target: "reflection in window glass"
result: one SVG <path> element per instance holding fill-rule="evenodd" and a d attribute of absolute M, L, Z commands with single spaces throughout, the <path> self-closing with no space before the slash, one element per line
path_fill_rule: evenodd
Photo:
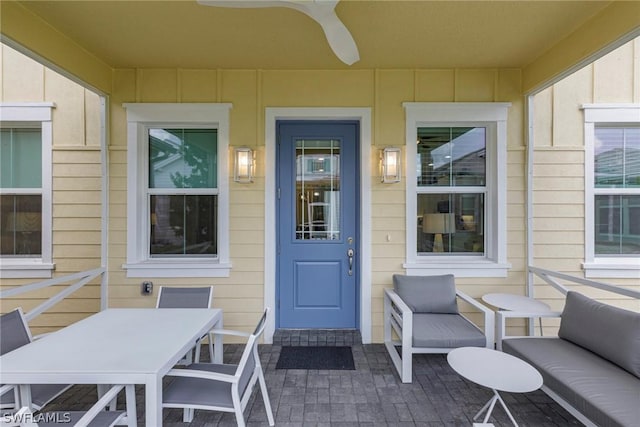
<path fill-rule="evenodd" d="M 597 188 L 629 188 L 640 187 L 640 128 L 602 127 L 596 127 L 595 132 L 594 162 L 595 176 L 595 184 Z"/>
<path fill-rule="evenodd" d="M 40 129 L 26 128 L 22 129 L 14 128 L 6 128 L 0 130 L 0 188 L 41 188 L 42 184 L 42 138 Z"/>
<path fill-rule="evenodd" d="M 8 194 L 0 196 L 0 216 L 1 222 L 0 235 L 0 255 L 5 256 L 19 256 L 23 257 L 36 256 L 40 256 L 42 252 L 42 220 L 41 216 L 42 208 L 42 199 L 41 195 L 21 195 Z"/>
<path fill-rule="evenodd" d="M 417 216 L 418 220 L 417 241 L 417 249 L 418 255 L 434 254 L 441 253 L 451 254 L 484 255 L 484 194 L 478 193 L 457 193 L 453 194 L 419 194 L 417 201 Z"/>
<path fill-rule="evenodd" d="M 202 256 L 213 257 L 217 255 L 217 129 L 187 128 L 183 129 L 155 128 L 149 130 L 149 217 L 150 221 L 149 246 L 149 256 L 153 257 Z"/>
<path fill-rule="evenodd" d="M 42 253 L 42 133 L 40 128 L 1 128 L 0 133 L 0 204 L 0 256 L 29 257 L 40 257 Z"/>
<path fill-rule="evenodd" d="M 296 240 L 336 240 L 340 238 L 340 142 L 335 140 L 297 140 L 296 145 L 296 198 L 295 202 L 296 210 Z"/>
<path fill-rule="evenodd" d="M 485 185 L 486 151 L 486 129 L 471 127 L 431 127 L 427 128 L 418 128 L 417 167 L 417 186 L 472 186 Z"/>
<path fill-rule="evenodd" d="M 418 127 L 417 156 L 417 235 L 416 248 L 418 255 L 456 254 L 461 255 L 485 255 L 484 227 L 485 221 L 486 163 L 486 128 L 482 127 Z M 464 192 L 460 192 L 460 187 L 465 187 Z"/>
<path fill-rule="evenodd" d="M 600 256 L 613 255 L 635 255 L 640 254 L 640 196 L 610 195 L 596 195 L 595 200 L 595 254 Z"/>
<path fill-rule="evenodd" d="M 217 254 L 217 235 L 216 230 L 217 218 L 217 196 L 151 195 L 151 237 L 150 256 L 203 255 L 210 256 Z"/>
<path fill-rule="evenodd" d="M 149 129 L 149 150 L 150 154 L 149 169 L 149 188 L 216 188 L 216 169 L 217 133 L 216 129 Z"/>

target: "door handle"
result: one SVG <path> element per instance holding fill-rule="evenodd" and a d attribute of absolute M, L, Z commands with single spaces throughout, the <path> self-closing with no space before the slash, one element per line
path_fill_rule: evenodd
<path fill-rule="evenodd" d="M 349 265 L 348 275 L 351 276 L 353 275 L 353 264 L 354 254 L 354 250 L 350 248 L 351 249 L 348 249 L 347 253 Z"/>

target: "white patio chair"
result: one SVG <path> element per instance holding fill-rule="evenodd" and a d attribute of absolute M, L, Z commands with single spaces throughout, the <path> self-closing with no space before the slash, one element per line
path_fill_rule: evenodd
<path fill-rule="evenodd" d="M 29 328 L 22 309 L 20 307 L 12 311 L 4 314 L 0 316 L 0 355 L 3 355 L 18 348 L 31 343 L 34 339 Z M 35 384 L 31 386 L 31 407 L 39 410 L 70 387 L 68 384 Z M 16 403 L 17 389 L 13 387 L 2 387 L 0 394 L 0 408 L 17 410 L 19 409 Z"/>
<path fill-rule="evenodd" d="M 237 425 L 241 427 L 245 426 L 243 412 L 251 395 L 257 381 L 259 384 L 270 427 L 274 425 L 274 421 L 265 381 L 258 353 L 258 340 L 264 329 L 269 308 L 267 308 L 261 318 L 252 334 L 221 329 L 211 333 L 219 334 L 248 337 L 246 345 L 238 365 L 226 364 L 195 363 L 184 369 L 173 369 L 167 375 L 175 378 L 163 392 L 163 408 L 184 408 L 184 422 L 191 422 L 195 409 L 229 412 L 235 413 Z"/>
<path fill-rule="evenodd" d="M 57 426 L 94 427 L 111 427 L 117 425 L 126 425 L 133 427 L 137 426 L 136 415 L 135 392 L 133 385 L 117 385 L 112 387 L 87 411 L 56 411 L 33 414 L 29 408 L 25 406 L 12 415 L 3 415 L 0 419 L 0 426 L 13 427 L 53 427 Z M 112 403 L 123 388 L 125 388 L 126 402 L 126 411 L 104 411 L 105 407 Z"/>
<path fill-rule="evenodd" d="M 160 286 L 156 304 L 156 308 L 210 308 L 213 301 L 213 286 L 203 287 L 174 287 Z M 191 350 L 177 363 L 187 365 L 193 362 Z M 200 358 L 200 343 L 204 336 L 197 341 L 195 348 L 195 357 L 193 357 L 193 361 L 199 362 Z M 210 358 L 213 358 L 213 336 L 209 335 L 209 350 Z"/>
<path fill-rule="evenodd" d="M 422 353 L 447 353 L 455 348 L 469 346 L 494 348 L 494 312 L 456 288 L 453 275 L 429 276 L 409 276 L 393 275 L 394 289 L 384 289 L 384 343 L 403 383 L 412 383 L 412 362 L 413 354 Z M 480 329 L 459 312 L 456 297 L 468 303 L 484 315 L 484 330 Z M 398 335 L 399 341 L 392 338 L 392 330 Z M 400 355 L 395 347 L 400 345 Z"/>

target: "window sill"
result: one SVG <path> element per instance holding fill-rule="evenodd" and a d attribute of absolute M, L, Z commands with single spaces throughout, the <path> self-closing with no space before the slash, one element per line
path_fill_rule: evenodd
<path fill-rule="evenodd" d="M 229 263 L 219 263 L 215 261 L 203 262 L 202 260 L 194 261 L 175 261 L 169 260 L 155 261 L 156 260 L 136 263 L 123 264 L 122 268 L 126 270 L 128 278 L 191 278 L 202 277 L 206 278 L 215 277 L 229 277 L 232 265 Z"/>
<path fill-rule="evenodd" d="M 635 258 L 631 259 L 627 258 L 625 259 L 606 259 L 596 260 L 592 262 L 586 262 L 582 264 L 582 268 L 584 269 L 586 278 L 640 278 L 640 260 Z"/>
<path fill-rule="evenodd" d="M 52 277 L 55 264 L 51 263 L 45 263 L 40 259 L 18 260 L 20 259 L 0 259 L 0 278 L 5 279 L 34 278 L 42 278 L 46 279 Z"/>
<path fill-rule="evenodd" d="M 437 262 L 433 261 L 409 262 L 402 265 L 406 270 L 407 275 L 415 276 L 439 275 L 444 274 L 453 274 L 457 277 L 507 277 L 508 271 L 511 267 L 511 264 L 507 263 L 502 264 L 484 259 L 480 260 L 472 260 L 466 259 L 462 261 L 445 260 Z"/>

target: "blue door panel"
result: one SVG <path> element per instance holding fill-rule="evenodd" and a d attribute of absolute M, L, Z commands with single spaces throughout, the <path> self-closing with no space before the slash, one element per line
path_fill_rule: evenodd
<path fill-rule="evenodd" d="M 358 123 L 341 121 L 285 121 L 278 122 L 277 179 L 278 192 L 277 209 L 277 293 L 278 305 L 277 316 L 278 328 L 356 328 L 358 315 L 357 260 L 359 175 L 358 160 Z M 354 251 L 353 264 L 349 267 L 348 250 Z"/>
<path fill-rule="evenodd" d="M 294 293 L 295 297 L 294 308 L 298 309 L 318 307 L 319 308 L 326 308 L 341 309 L 343 304 L 340 291 L 341 275 L 341 261 L 320 262 L 310 261 L 300 261 L 295 263 L 295 268 Z"/>

